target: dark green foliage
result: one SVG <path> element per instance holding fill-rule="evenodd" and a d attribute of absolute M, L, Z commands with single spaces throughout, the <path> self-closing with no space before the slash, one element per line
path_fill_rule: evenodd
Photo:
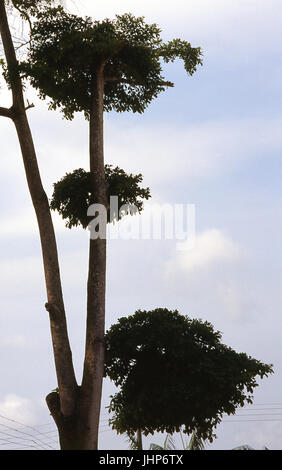
<path fill-rule="evenodd" d="M 53 0 L 10 0 L 6 3 L 11 4 L 16 8 L 20 8 L 24 11 L 29 12 L 27 11 L 34 13 L 40 9 L 48 7 L 51 5 L 55 3 L 55 1 Z"/>
<path fill-rule="evenodd" d="M 18 10 L 24 20 L 28 19 L 32 16 L 36 16 L 40 11 L 44 11 L 47 8 L 54 6 L 61 3 L 60 0 L 7 0 L 7 4 L 12 6 Z"/>
<path fill-rule="evenodd" d="M 95 196 L 92 189 L 91 173 L 81 169 L 77 169 L 71 173 L 67 173 L 61 180 L 54 184 L 54 190 L 50 205 L 51 209 L 58 211 L 64 220 L 66 218 L 66 225 L 69 229 L 74 226 L 81 225 L 85 229 L 93 217 L 88 217 L 87 214 L 88 207 L 95 202 Z M 125 205 L 134 205 L 140 213 L 143 208 L 143 199 L 150 199 L 150 192 L 149 188 L 141 188 L 140 185 L 143 179 L 141 174 L 134 175 L 126 173 L 118 167 L 112 168 L 112 165 L 105 165 L 105 174 L 107 185 L 108 202 L 110 203 L 110 196 L 118 196 L 118 210 Z M 123 211 L 120 213 L 114 213 L 110 214 L 110 210 L 108 210 L 108 222 L 120 219 L 128 211 Z"/>
<path fill-rule="evenodd" d="M 104 107 L 105 111 L 130 111 L 142 113 L 151 101 L 162 91 L 173 84 L 164 80 L 162 73 L 161 58 L 165 62 L 174 61 L 177 56 L 184 61 L 186 71 L 192 75 L 201 61 L 201 48 L 192 48 L 188 42 L 177 39 L 164 44 L 160 36 L 160 29 L 154 24 L 150 25 L 146 24 L 143 17 L 136 18 L 130 14 L 118 15 L 114 20 L 94 21 L 90 17 L 82 18 L 65 12 L 62 7 L 47 9 L 37 15 L 38 21 L 33 25 L 28 60 L 21 65 L 22 72 L 39 91 L 41 98 L 51 97 L 50 108 L 61 108 L 66 118 L 71 119 L 76 111 L 83 111 L 89 118 L 91 87 L 92 79 L 101 63 L 104 63 Z"/>
<path fill-rule="evenodd" d="M 182 426 L 185 433 L 189 434 L 195 431 L 200 438 L 212 440 L 215 436 L 213 430 L 221 420 L 223 413 L 234 414 L 236 407 L 252 402 L 252 392 L 257 385 L 256 376 L 262 378 L 273 372 L 271 365 L 266 365 L 242 353 L 237 353 L 232 349 L 221 343 L 221 335 L 210 323 L 188 318 L 175 311 L 160 308 L 152 311 L 138 311 L 132 316 L 122 318 L 108 330 L 105 337 L 106 347 L 106 364 L 105 373 L 121 390 L 112 397 L 110 411 L 114 413 L 111 421 L 112 427 L 120 433 L 134 433 L 139 427 L 145 435 L 158 431 L 170 433 L 179 432 Z"/>

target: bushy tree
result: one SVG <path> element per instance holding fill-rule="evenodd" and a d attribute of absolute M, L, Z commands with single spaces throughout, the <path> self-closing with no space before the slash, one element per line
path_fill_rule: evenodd
<path fill-rule="evenodd" d="M 197 438 L 212 440 L 215 436 L 214 429 L 221 421 L 223 414 L 235 414 L 236 408 L 252 402 L 254 388 L 258 386 L 257 377 L 261 379 L 272 373 L 272 366 L 263 363 L 243 353 L 238 353 L 221 342 L 221 334 L 208 322 L 190 318 L 182 315 L 177 311 L 161 308 L 151 311 L 137 311 L 134 315 L 120 318 L 117 323 L 111 326 L 106 334 L 106 362 L 105 373 L 120 390 L 112 397 L 109 410 L 114 413 L 109 422 L 118 433 L 127 433 L 132 435 L 139 429 L 146 435 L 156 432 L 166 432 L 170 434 L 181 431 L 188 434 L 197 432 Z"/>

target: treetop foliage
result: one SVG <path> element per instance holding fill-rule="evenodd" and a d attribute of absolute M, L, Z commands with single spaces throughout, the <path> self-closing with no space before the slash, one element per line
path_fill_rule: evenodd
<path fill-rule="evenodd" d="M 109 411 L 114 413 L 110 423 L 117 432 L 133 434 L 140 428 L 145 435 L 158 431 L 172 433 L 182 430 L 188 434 L 196 431 L 201 438 L 212 440 L 215 436 L 214 429 L 220 422 L 224 413 L 234 414 L 237 407 L 252 402 L 252 393 L 257 384 L 256 376 L 262 378 L 273 372 L 272 366 L 263 363 L 243 353 L 238 353 L 221 342 L 221 333 L 215 330 L 209 322 L 189 318 L 180 314 L 177 310 L 173 311 L 163 308 L 159 308 L 152 311 L 138 311 L 132 316 L 120 318 L 107 332 L 105 338 L 106 350 L 105 373 L 120 389 L 112 398 Z"/>
<path fill-rule="evenodd" d="M 27 16 L 28 15 L 34 16 L 36 15 L 41 11 L 49 7 L 55 6 L 58 4 L 63 3 L 59 1 L 61 0 L 7 0 L 7 5 L 12 6 L 18 10 L 22 15 L 25 20 Z"/>
<path fill-rule="evenodd" d="M 147 24 L 143 17 L 135 17 L 131 14 L 118 15 L 112 20 L 95 21 L 89 17 L 82 18 L 67 12 L 61 6 L 54 8 L 48 8 L 36 13 L 37 20 L 33 23 L 28 59 L 21 65 L 22 73 L 39 92 L 41 98 L 51 97 L 51 109 L 60 108 L 66 118 L 72 119 L 75 112 L 82 111 L 89 117 L 90 101 L 93 79 L 102 65 L 104 73 L 104 111 L 114 110 L 119 112 L 128 111 L 142 113 L 151 101 L 169 86 L 174 84 L 165 80 L 162 74 L 162 62 L 174 61 L 177 57 L 183 60 L 186 71 L 191 76 L 202 62 L 200 48 L 194 48 L 186 41 L 177 39 L 164 43 L 161 38 L 161 31 L 156 24 Z"/>
<path fill-rule="evenodd" d="M 69 228 L 80 225 L 85 229 L 93 217 L 87 216 L 87 211 L 90 205 L 95 202 L 95 195 L 93 192 L 93 185 L 91 173 L 81 169 L 77 169 L 71 173 L 67 173 L 62 179 L 53 185 L 54 189 L 50 204 L 51 210 L 57 210 L 60 215 L 66 220 L 66 226 Z M 128 174 L 118 166 L 114 168 L 110 165 L 105 165 L 105 175 L 107 186 L 108 203 L 110 203 L 110 196 L 118 196 L 118 208 L 119 213 L 110 213 L 108 208 L 108 222 L 112 222 L 119 219 L 128 212 L 119 210 L 124 206 L 129 205 L 134 205 L 138 212 L 141 212 L 143 208 L 143 199 L 150 199 L 150 192 L 149 188 L 143 188 L 139 186 L 143 179 L 141 174 L 134 175 Z"/>

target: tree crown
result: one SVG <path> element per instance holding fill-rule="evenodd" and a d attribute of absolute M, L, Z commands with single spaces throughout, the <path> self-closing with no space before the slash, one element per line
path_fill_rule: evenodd
<path fill-rule="evenodd" d="M 85 229 L 93 217 L 87 217 L 87 211 L 89 206 L 95 202 L 95 195 L 93 192 L 93 185 L 91 173 L 87 172 L 83 169 L 77 169 L 71 173 L 67 173 L 63 178 L 53 185 L 54 189 L 50 204 L 51 210 L 57 210 L 60 215 L 66 220 L 66 226 L 69 228 L 80 225 Z M 105 175 L 107 187 L 107 191 L 108 203 L 110 203 L 110 196 L 118 196 L 118 213 L 110 213 L 108 209 L 108 222 L 112 222 L 119 219 L 128 212 L 124 206 L 124 211 L 120 210 L 122 206 L 133 205 L 139 213 L 143 210 L 143 199 L 149 200 L 150 196 L 150 192 L 149 188 L 143 188 L 139 186 L 143 179 L 141 174 L 134 175 L 128 174 L 122 169 L 118 167 L 113 168 L 111 165 L 105 165 Z"/>
<path fill-rule="evenodd" d="M 106 345 L 106 374 L 120 389 L 112 398 L 109 410 L 114 413 L 109 423 L 120 433 L 133 433 L 140 428 L 145 435 L 157 431 L 172 433 L 180 431 L 182 424 L 184 432 L 189 434 L 196 430 L 200 438 L 212 440 L 214 436 L 213 430 L 220 421 L 224 413 L 234 414 L 237 407 L 252 402 L 252 392 L 257 385 L 256 376 L 262 378 L 273 372 L 272 367 L 248 356 L 244 353 L 238 353 L 221 342 L 221 333 L 215 330 L 210 323 L 190 318 L 164 308 L 159 308 L 152 311 L 138 311 L 132 316 L 122 318 L 108 330 L 105 337 Z"/>
<path fill-rule="evenodd" d="M 92 81 L 100 67 L 104 70 L 104 111 L 114 110 L 119 112 L 128 111 L 142 113 L 151 101 L 173 83 L 164 80 L 161 61 L 166 62 L 174 61 L 177 57 L 182 59 L 187 73 L 192 75 L 201 62 L 201 48 L 194 48 L 186 41 L 177 39 L 164 43 L 161 38 L 161 31 L 156 24 L 147 24 L 143 17 L 135 17 L 130 14 L 118 15 L 112 20 L 95 21 L 88 17 L 83 18 L 66 12 L 60 6 L 56 8 L 48 8 L 37 13 L 37 20 L 32 26 L 30 47 L 27 61 L 21 64 L 22 72 L 39 92 L 41 98 L 51 97 L 51 109 L 61 108 L 65 118 L 72 119 L 75 112 L 82 111 L 89 116 Z"/>

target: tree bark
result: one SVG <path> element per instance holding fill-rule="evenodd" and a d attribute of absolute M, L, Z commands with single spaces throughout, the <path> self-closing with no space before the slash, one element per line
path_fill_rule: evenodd
<path fill-rule="evenodd" d="M 138 450 L 143 450 L 142 438 L 142 434 L 141 429 L 138 429 L 137 432 L 137 442 Z"/>
<path fill-rule="evenodd" d="M 80 396 L 79 415 L 82 420 L 85 435 L 84 448 L 94 450 L 98 448 L 98 433 L 104 369 L 104 340 L 105 318 L 105 294 L 106 272 L 106 238 L 90 239 L 89 254 L 89 266 L 87 290 L 87 315 L 86 338 L 84 369 Z M 95 197 L 95 203 L 100 204 L 105 208 L 107 207 L 107 196 L 104 165 L 103 113 L 104 103 L 104 66 L 102 62 L 100 66 L 93 74 L 89 129 L 90 147 L 90 169 Z M 107 219 L 100 221 L 103 227 L 99 226 L 99 231 L 105 234 Z"/>
<path fill-rule="evenodd" d="M 10 117 L 15 125 L 20 145 L 28 185 L 38 224 L 40 236 L 48 301 L 45 306 L 49 314 L 52 340 L 57 378 L 59 387 L 60 411 L 64 417 L 71 416 L 75 408 L 77 385 L 73 366 L 72 357 L 68 336 L 60 276 L 57 248 L 53 225 L 47 196 L 43 188 L 39 171 L 33 140 L 28 121 L 24 102 L 22 82 L 18 70 L 18 64 L 8 22 L 4 0 L 0 0 L 0 31 L 10 78 L 13 103 L 11 109 L 0 108 L 2 116 Z"/>

